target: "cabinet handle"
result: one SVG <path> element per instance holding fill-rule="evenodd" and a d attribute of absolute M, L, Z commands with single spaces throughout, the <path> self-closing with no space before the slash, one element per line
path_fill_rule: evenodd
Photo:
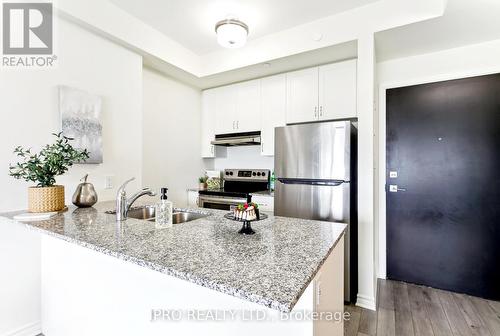
<path fill-rule="evenodd" d="M 320 116 L 323 116 L 323 106 L 320 106 L 320 111 L 319 109 L 320 113 Z"/>
<path fill-rule="evenodd" d="M 236 127 L 239 131 L 239 121 L 240 120 L 236 121 Z"/>
<path fill-rule="evenodd" d="M 233 121 L 232 126 L 233 131 L 235 128 L 235 121 Z"/>
<path fill-rule="evenodd" d="M 315 106 L 314 111 L 314 117 L 317 117 L 317 106 Z"/>
<path fill-rule="evenodd" d="M 214 151 L 214 147 L 212 144 L 211 148 L 211 152 L 213 155 Z"/>
<path fill-rule="evenodd" d="M 261 142 L 261 153 L 265 152 L 264 151 L 264 144 L 265 143 Z"/>

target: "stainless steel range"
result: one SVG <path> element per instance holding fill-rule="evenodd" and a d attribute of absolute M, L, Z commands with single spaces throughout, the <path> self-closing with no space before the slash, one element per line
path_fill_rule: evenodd
<path fill-rule="evenodd" d="M 223 188 L 219 189 L 199 190 L 199 206 L 203 208 L 208 208 L 224 210 L 230 210 L 231 206 L 246 202 L 249 194 L 269 191 L 270 174 L 270 170 L 262 169 L 226 169 L 223 174 L 224 182 Z"/>

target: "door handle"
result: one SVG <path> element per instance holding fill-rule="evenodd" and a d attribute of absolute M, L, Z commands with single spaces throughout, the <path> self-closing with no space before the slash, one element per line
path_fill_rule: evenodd
<path fill-rule="evenodd" d="M 407 191 L 406 188 L 399 188 L 398 185 L 389 185 L 389 192 L 394 192 L 392 193 L 401 192 L 405 192 Z"/>

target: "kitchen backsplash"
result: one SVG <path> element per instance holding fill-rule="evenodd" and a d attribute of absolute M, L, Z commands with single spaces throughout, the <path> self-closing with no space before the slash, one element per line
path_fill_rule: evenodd
<path fill-rule="evenodd" d="M 262 156 L 260 146 L 240 146 L 238 147 L 227 147 L 227 155 L 224 157 L 216 157 L 214 160 L 214 169 L 218 170 L 239 168 L 246 169 L 267 169 L 274 170 L 274 156 Z"/>

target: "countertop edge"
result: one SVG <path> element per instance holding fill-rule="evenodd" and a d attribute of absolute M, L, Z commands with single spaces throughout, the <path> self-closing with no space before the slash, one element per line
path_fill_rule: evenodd
<path fill-rule="evenodd" d="M 292 302 L 282 302 L 274 300 L 252 293 L 248 293 L 240 289 L 228 287 L 226 284 L 218 284 L 212 280 L 194 276 L 153 263 L 142 259 L 111 250 L 107 248 L 63 235 L 31 225 L 29 223 L 2 216 L 0 216 L 0 220 L 25 226 L 29 230 L 41 233 L 94 251 L 99 252 L 136 265 L 142 267 L 198 285 L 228 295 L 286 313 L 291 312 L 294 307 L 322 266 L 331 253 L 336 247 L 339 241 L 345 234 L 348 225 L 342 224 L 345 226 L 328 252 L 322 260 L 315 266 L 315 270 L 306 281 Z"/>

